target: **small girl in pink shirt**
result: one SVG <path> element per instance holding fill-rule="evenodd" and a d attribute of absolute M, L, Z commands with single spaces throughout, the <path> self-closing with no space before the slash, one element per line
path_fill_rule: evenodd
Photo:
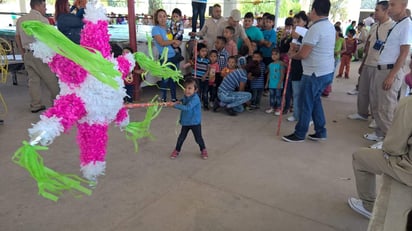
<path fill-rule="evenodd" d="M 209 89 L 210 101 L 208 102 L 214 102 L 217 97 L 217 88 L 215 80 L 216 78 L 216 74 L 219 73 L 220 73 L 220 69 L 219 65 L 217 61 L 218 57 L 218 53 L 216 50 L 212 50 L 209 55 L 209 58 L 210 62 L 208 67 L 209 83 Z M 211 105 L 212 107 L 214 106 L 212 105 Z"/>

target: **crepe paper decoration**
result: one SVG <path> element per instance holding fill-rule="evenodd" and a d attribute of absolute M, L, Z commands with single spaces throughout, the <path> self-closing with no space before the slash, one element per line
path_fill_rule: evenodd
<path fill-rule="evenodd" d="M 119 75 L 119 71 L 115 70 L 114 64 L 104 58 L 98 50 L 80 46 L 74 43 L 60 32 L 54 27 L 43 23 L 39 21 L 26 21 L 22 23 L 23 30 L 29 35 L 33 36 L 38 40 L 45 44 L 55 52 L 71 60 L 75 63 L 79 65 L 100 81 L 114 88 L 120 87 L 119 85 L 114 79 L 114 77 Z M 107 41 L 101 41 L 108 38 L 104 37 L 99 37 L 95 36 L 92 44 L 100 44 Z M 35 53 L 38 49 L 34 49 Z M 88 23 L 85 27 L 89 25 Z"/>
<path fill-rule="evenodd" d="M 135 149 L 135 152 L 138 152 L 138 145 L 137 141 L 142 138 L 147 137 L 151 139 L 155 139 L 154 138 L 150 133 L 149 131 L 152 120 L 156 118 L 159 114 L 162 108 L 159 103 L 153 103 L 157 100 L 157 96 L 155 96 L 152 100 L 150 104 L 153 105 L 148 107 L 144 120 L 139 122 L 132 122 L 127 125 L 125 129 L 127 139 L 133 141 Z"/>
<path fill-rule="evenodd" d="M 90 195 L 91 191 L 79 185 L 86 182 L 91 186 L 96 185 L 98 176 L 105 174 L 106 161 L 105 160 L 108 137 L 108 127 L 112 122 L 126 133 L 126 138 L 133 141 L 136 152 L 138 148 L 137 140 L 145 137 L 154 138 L 149 132 L 151 121 L 159 115 L 161 107 L 152 101 L 153 105 L 147 108 L 147 112 L 144 121 L 129 123 L 128 109 L 123 106 L 123 98 L 127 95 L 124 86 L 124 77 L 132 71 L 136 61 L 131 53 L 120 56 L 116 59 L 110 55 L 109 37 L 105 13 L 93 3 L 89 2 L 86 7 L 86 13 L 83 20 L 85 24 L 81 34 L 80 46 L 71 42 L 55 28 L 33 21 L 27 21 L 23 23 L 23 29 L 38 40 L 30 45 L 34 51 L 33 55 L 48 64 L 59 80 L 60 92 L 53 105 L 40 116 L 40 120 L 29 129 L 30 142 L 24 141 L 22 146 L 13 157 L 13 161 L 27 169 L 38 183 L 40 195 L 56 202 L 61 192 L 68 190 Z M 77 127 L 77 141 L 80 151 L 80 168 L 86 180 L 75 176 L 60 174 L 44 166 L 42 158 L 36 150 L 47 150 L 44 146 L 51 145 L 55 139 L 63 133 L 69 132 L 73 126 Z M 172 76 L 177 80 L 181 76 L 180 72 L 169 69 L 163 77 Z M 169 63 L 162 63 L 167 67 Z"/>
<path fill-rule="evenodd" d="M 80 192 L 86 195 L 91 195 L 91 190 L 81 185 L 84 184 L 90 184 L 92 183 L 79 177 L 75 175 L 60 174 L 53 170 L 44 166 L 43 159 L 37 152 L 40 151 L 46 150 L 49 148 L 42 146 L 35 146 L 30 144 L 26 141 L 23 141 L 23 146 L 18 149 L 15 153 L 12 158 L 13 162 L 26 169 L 30 174 L 36 181 L 39 189 L 39 194 L 44 197 L 53 201 L 57 201 L 62 192 L 68 190 L 74 192 L 72 193 Z"/>
<path fill-rule="evenodd" d="M 160 59 L 156 61 L 153 57 L 153 54 L 151 46 L 153 38 L 146 34 L 146 37 L 149 45 L 148 46 L 149 58 L 145 53 L 141 52 L 135 52 L 134 56 L 139 65 L 144 71 L 141 76 L 143 80 L 149 85 L 156 85 L 150 83 L 145 80 L 145 76 L 149 73 L 153 76 L 165 79 L 171 78 L 180 88 L 185 89 L 180 83 L 181 80 L 183 80 L 183 75 L 179 69 L 172 62 L 167 62 L 168 58 L 167 56 L 168 50 L 167 46 L 163 50 Z"/>

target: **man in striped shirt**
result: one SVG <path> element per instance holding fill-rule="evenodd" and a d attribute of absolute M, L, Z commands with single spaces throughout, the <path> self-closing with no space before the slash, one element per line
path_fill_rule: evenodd
<path fill-rule="evenodd" d="M 218 89 L 218 96 L 220 103 L 215 105 L 214 110 L 215 112 L 215 107 L 221 106 L 226 108 L 225 109 L 229 115 L 234 116 L 238 113 L 244 111 L 243 104 L 247 102 L 251 99 L 251 93 L 244 91 L 248 76 L 260 76 L 260 71 L 258 63 L 251 60 L 248 64 L 245 57 L 240 57 L 238 63 L 239 68 L 229 74 L 222 82 Z"/>

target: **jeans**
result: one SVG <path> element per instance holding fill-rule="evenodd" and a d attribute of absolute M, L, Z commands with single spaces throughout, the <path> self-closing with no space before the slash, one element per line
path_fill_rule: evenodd
<path fill-rule="evenodd" d="M 283 112 L 287 112 L 286 113 L 289 111 L 292 97 L 293 93 L 292 85 L 291 82 L 292 82 L 290 78 L 288 78 L 287 86 L 285 96 L 285 102 L 283 110 Z M 283 83 L 286 84 L 286 82 Z"/>
<path fill-rule="evenodd" d="M 299 105 L 299 99 L 301 91 L 301 81 L 292 81 L 291 83 L 293 90 L 293 114 L 294 118 L 298 119 L 300 114 L 300 109 L 298 105 Z"/>
<path fill-rule="evenodd" d="M 281 101 L 282 93 L 282 89 L 269 89 L 270 97 L 270 107 L 273 108 L 277 109 L 281 107 Z"/>
<path fill-rule="evenodd" d="M 243 104 L 251 99 L 251 93 L 249 92 L 242 92 L 244 91 L 236 92 L 228 92 L 218 90 L 218 97 L 222 103 L 226 105 L 227 108 L 232 108 L 236 112 L 243 112 L 244 110 Z"/>
<path fill-rule="evenodd" d="M 261 97 L 263 93 L 263 88 L 261 89 L 251 89 L 252 93 L 251 104 L 255 106 L 260 106 Z"/>
<path fill-rule="evenodd" d="M 325 138 L 327 137 L 327 132 L 325 126 L 326 122 L 321 100 L 321 95 L 326 86 L 327 86 L 332 82 L 333 76 L 333 72 L 322 76 L 316 77 L 314 73 L 311 76 L 303 74 L 301 82 L 301 90 L 299 100 L 300 115 L 299 116 L 298 121 L 295 127 L 295 134 L 299 139 L 304 139 L 308 130 L 310 121 L 313 118 L 314 125 L 316 134 L 320 137 Z"/>
<path fill-rule="evenodd" d="M 162 100 L 165 101 L 166 101 L 167 97 L 167 90 L 170 90 L 171 94 L 171 98 L 172 100 L 176 100 L 176 83 L 170 78 L 166 79 L 162 79 L 160 85 L 162 93 Z M 168 62 L 172 62 L 176 67 L 177 68 L 179 68 L 179 64 L 177 60 L 173 59 L 173 57 L 168 59 Z M 175 68 L 171 67 L 169 68 L 173 69 Z"/>
<path fill-rule="evenodd" d="M 199 16 L 200 26 L 200 31 L 204 25 L 205 19 L 206 3 L 204 3 L 192 2 L 192 32 L 196 32 L 197 24 L 197 19 Z"/>
<path fill-rule="evenodd" d="M 204 107 L 206 107 L 208 106 L 209 98 L 208 96 L 209 86 L 208 80 L 203 81 L 200 79 L 198 79 L 198 84 L 199 88 L 198 93 L 200 98 L 202 102 Z"/>
<path fill-rule="evenodd" d="M 209 85 L 209 92 L 210 102 L 214 102 L 217 96 L 217 87 L 212 85 Z"/>
<path fill-rule="evenodd" d="M 132 101 L 133 103 L 134 88 L 136 87 L 133 85 L 125 85 L 126 92 L 127 96 L 125 96 L 124 100 L 127 102 L 131 103 Z"/>
<path fill-rule="evenodd" d="M 199 124 L 200 125 L 182 126 L 181 131 L 179 135 L 175 149 L 179 152 L 181 151 L 181 148 L 186 138 L 189 131 L 191 129 L 194 136 L 196 142 L 199 146 L 200 150 L 201 151 L 205 149 L 205 145 L 204 141 L 202 137 L 201 129 L 201 125 Z"/>

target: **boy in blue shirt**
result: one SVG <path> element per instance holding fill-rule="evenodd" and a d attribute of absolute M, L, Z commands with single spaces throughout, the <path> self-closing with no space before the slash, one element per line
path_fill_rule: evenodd
<path fill-rule="evenodd" d="M 272 49 L 276 47 L 277 37 L 276 32 L 273 28 L 274 26 L 275 16 L 271 14 L 265 14 L 267 15 L 263 17 L 263 26 L 262 31 L 264 38 L 263 42 L 260 43 L 259 51 L 262 53 L 263 57 L 263 62 L 267 65 L 272 62 Z"/>
<path fill-rule="evenodd" d="M 208 155 L 201 132 L 201 106 L 200 99 L 197 93 L 196 93 L 198 89 L 196 81 L 194 78 L 187 78 L 184 83 L 184 96 L 182 100 L 174 104 L 174 108 L 181 110 L 180 120 L 179 121 L 182 126 L 181 131 L 178 138 L 177 143 L 175 148 L 170 156 L 171 159 L 175 159 L 180 154 L 181 148 L 185 140 L 189 130 L 192 130 L 195 140 L 198 144 L 200 148 L 201 154 L 201 158 L 205 160 L 208 158 Z"/>

